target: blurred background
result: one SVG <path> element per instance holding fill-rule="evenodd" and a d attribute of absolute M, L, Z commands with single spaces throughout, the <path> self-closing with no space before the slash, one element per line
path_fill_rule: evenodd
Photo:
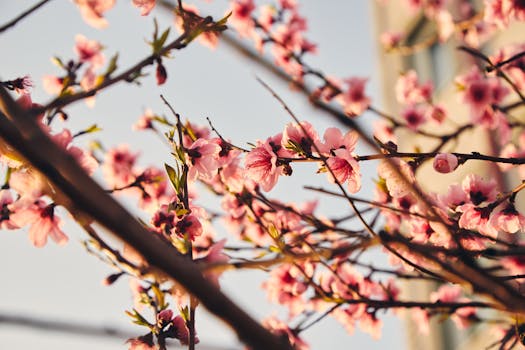
<path fill-rule="evenodd" d="M 97 138 L 108 148 L 124 143 L 141 154 L 140 162 L 143 166 L 173 162 L 165 145 L 152 133 L 132 131 L 131 126 L 149 107 L 157 114 L 170 115 L 158 95 L 163 94 L 183 117 L 204 125 L 208 116 L 221 134 L 240 146 L 281 132 L 290 119 L 279 104 L 254 78 L 259 76 L 276 91 L 299 117 L 312 123 L 320 134 L 335 123 L 330 117 L 311 107 L 306 98 L 259 66 L 222 43 L 214 51 L 194 42 L 186 49 L 173 53 L 173 59 L 163 61 L 169 73 L 167 83 L 159 88 L 156 84 L 153 67 L 145 70 L 152 75 L 142 80 L 142 86 L 121 83 L 96 96 L 94 109 L 79 102 L 67 108 L 70 119 L 66 125 L 73 131 L 82 130 L 95 123 L 102 128 L 101 132 L 78 139 L 79 144 Z M 143 334 L 145 330 L 132 324 L 123 311 L 132 308 L 132 298 L 125 278 L 107 288 L 100 283 L 113 270 L 85 251 L 81 243 L 86 237 L 70 219 L 65 230 L 71 241 L 62 248 L 51 242 L 41 250 L 32 246 L 24 230 L 0 232 L 0 270 L 2 278 L 0 293 L 0 348 L 9 349 L 17 347 L 60 350 L 65 349 L 124 349 L 126 338 Z M 110 26 L 103 30 L 94 29 L 83 21 L 77 8 L 71 1 L 53 1 L 0 36 L 0 79 L 6 80 L 29 74 L 34 82 L 33 101 L 45 104 L 50 98 L 42 88 L 42 76 L 61 73 L 49 60 L 53 55 L 66 59 L 76 57 L 73 48 L 75 35 L 79 33 L 104 44 L 106 59 L 119 52 L 119 68 L 126 68 L 148 55 L 151 50 L 146 43 L 153 33 L 153 18 L 157 18 L 161 30 L 174 24 L 172 15 L 159 7 L 147 17 L 141 17 L 130 1 L 120 1 L 107 15 Z M 380 101 L 377 50 L 377 34 L 373 33 L 372 1 L 333 0 L 329 2 L 302 1 L 299 10 L 308 20 L 308 38 L 318 45 L 319 54 L 307 56 L 307 63 L 323 70 L 327 75 L 344 78 L 352 76 L 369 77 L 367 92 L 375 101 Z M 366 347 L 370 349 L 403 349 L 405 343 L 402 322 L 388 313 L 385 317 L 382 338 L 376 341 L 356 328 L 355 335 L 348 335 L 343 327 L 329 317 L 304 334 L 312 349 L 342 349 Z M 282 309 L 266 302 L 266 295 L 260 287 L 264 275 L 255 271 L 225 273 L 221 280 L 222 289 L 258 319 L 282 313 Z M 304 184 L 317 185 L 326 184 L 325 175 L 313 175 L 314 167 L 294 168 L 294 177 L 282 179 L 271 195 L 282 200 L 298 202 L 307 199 L 320 198 L 320 212 L 332 215 L 349 213 L 337 201 L 301 190 Z M 233 332 L 201 309 L 197 316 L 197 331 L 201 342 L 200 349 L 242 349 Z M 0 1 L 0 26 L 32 5 L 36 1 Z M 217 0 L 211 3 L 200 1 L 194 2 L 201 10 L 218 18 L 224 15 L 228 6 L 227 1 Z M 362 197 L 371 197 L 374 168 L 370 165 L 364 167 Z M 373 117 L 365 113 L 359 120 L 369 126 Z M 384 257 L 379 252 L 370 256 L 370 260 L 383 261 Z M 198 202 L 207 204 L 214 199 L 203 195 Z M 121 198 L 132 210 L 132 203 Z"/>

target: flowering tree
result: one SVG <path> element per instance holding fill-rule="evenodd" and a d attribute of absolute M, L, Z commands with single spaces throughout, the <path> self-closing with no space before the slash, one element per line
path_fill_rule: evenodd
<path fill-rule="evenodd" d="M 380 40 L 391 54 L 413 54 L 423 47 L 460 39 L 459 49 L 472 58 L 472 65 L 455 79 L 458 97 L 469 109 L 461 124 L 448 111 L 448 105 L 435 100 L 433 82 L 421 82 L 415 69 L 403 72 L 392 89 L 401 110 L 398 116 L 381 111 L 366 93 L 366 77 L 334 78 L 306 62 L 318 47 L 306 38 L 307 21 L 295 0 L 256 5 L 252 0 L 232 0 L 221 19 L 204 16 L 206 4 L 200 9 L 179 1 L 175 4 L 144 0 L 133 0 L 138 15 L 147 16 L 157 6 L 173 11 L 178 35 L 156 24 L 148 42 L 151 53 L 129 67 L 121 67 L 118 54 L 106 60 L 101 43 L 77 34 L 74 59 L 52 58 L 60 73 L 46 76 L 41 84 L 53 96 L 49 102 L 34 103 L 30 97 L 31 77 L 21 75 L 0 81 L 0 112 L 1 160 L 6 178 L 0 194 L 2 208 L 1 227 L 7 230 L 26 228 L 32 245 L 43 248 L 50 238 L 57 244 L 66 244 L 69 235 L 62 230 L 63 207 L 86 233 L 86 248 L 117 270 L 104 280 L 109 285 L 121 278 L 128 278 L 136 301 L 127 313 L 133 322 L 145 328 L 141 335 L 128 340 L 130 349 L 167 349 L 167 340 L 173 338 L 193 350 L 198 342 L 195 310 L 202 306 L 231 326 L 246 345 L 254 349 L 308 349 L 301 335 L 324 319 L 332 316 L 350 332 L 357 326 L 378 338 L 383 313 L 405 314 L 417 320 L 421 333 L 428 332 L 429 318 L 449 317 L 460 329 L 483 323 L 495 327 L 494 344 L 506 350 L 523 341 L 525 302 L 521 286 L 525 262 L 521 233 L 525 220 L 517 205 L 524 182 L 517 180 L 509 187 L 468 170 L 467 163 L 482 162 L 497 172 L 516 171 L 522 179 L 525 143 L 520 113 L 525 102 L 525 54 L 523 41 L 485 54 L 479 45 L 515 22 L 525 20 L 525 4 L 516 0 L 487 0 L 479 10 L 464 2 L 459 12 L 449 12 L 446 1 L 404 1 L 415 13 L 436 24 L 436 34 L 424 43 L 409 43 L 400 32 L 383 33 Z M 128 146 L 96 143 L 85 149 L 76 144 L 77 137 L 97 132 L 97 125 L 75 132 L 59 123 L 75 118 L 68 107 L 81 99 L 93 107 L 97 97 L 115 84 L 141 84 L 152 71 L 159 86 L 171 78 L 165 62 L 197 41 L 212 48 L 222 40 L 251 42 L 260 54 L 252 58 L 262 64 L 269 64 L 310 102 L 329 113 L 335 125 L 320 131 L 298 116 L 264 80 L 259 82 L 291 118 L 280 133 L 254 140 L 247 146 L 236 143 L 235 135 L 223 135 L 211 119 L 208 125 L 198 125 L 172 106 L 169 96 L 161 96 L 168 114 L 147 110 L 133 126 L 138 131 L 153 131 L 167 143 L 168 163 L 142 168 L 138 166 L 137 144 Z M 253 268 L 268 272 L 263 286 L 269 300 L 287 308 L 286 320 L 271 316 L 260 323 L 220 291 L 220 275 L 228 270 Z M 327 179 L 324 187 L 304 186 L 318 195 L 340 198 L 341 213 L 319 213 L 316 201 L 298 203 L 272 197 L 272 190 L 283 176 L 293 176 L 298 163 L 312 163 L 312 175 Z M 109 24 L 104 15 L 114 7 L 114 0 L 74 0 L 86 23 L 101 30 Z M 466 174 L 443 193 L 434 193 L 419 176 L 426 163 L 432 163 L 434 175 L 466 169 Z M 486 131 L 499 141 L 490 153 L 457 151 L 458 140 L 473 130 Z M 400 293 L 400 282 L 408 284 L 418 281 L 435 281 L 436 289 L 423 300 L 411 300 Z M 364 182 L 360 167 L 368 161 L 376 164 L 374 199 L 358 195 Z M 381 118 L 372 135 L 365 133 L 360 116 L 367 110 Z M 115 200 L 121 195 L 131 198 L 144 219 L 138 221 Z M 365 258 L 368 251 L 380 247 L 388 259 L 388 265 L 370 264 Z M 0 28 L 2 34 L 50 1 L 44 0 Z M 198 198 L 204 189 L 220 199 L 220 210 L 211 209 Z M 401 129 L 424 141 L 417 147 L 395 139 Z M 101 225 L 125 242 L 120 248 L 99 231 Z M 100 185 L 91 176 L 100 171 L 105 181 Z M 355 151 L 359 144 L 369 150 L 365 155 Z M 233 30 L 240 39 L 227 36 Z"/>

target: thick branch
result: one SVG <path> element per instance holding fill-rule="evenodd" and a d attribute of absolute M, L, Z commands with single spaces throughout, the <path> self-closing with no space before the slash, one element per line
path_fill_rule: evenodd
<path fill-rule="evenodd" d="M 128 212 L 99 186 L 76 162 L 68 153 L 53 142 L 36 123 L 30 113 L 21 110 L 4 88 L 0 88 L 0 136 L 51 182 L 58 194 L 55 200 L 77 216 L 83 217 L 87 220 L 95 220 L 140 252 L 155 270 L 171 277 L 202 302 L 209 311 L 229 324 L 237 333 L 241 339 L 255 349 L 291 349 L 290 345 L 285 343 L 265 329 L 225 295 L 212 283 L 205 279 L 195 264 L 185 258 L 173 247 L 148 231 Z"/>

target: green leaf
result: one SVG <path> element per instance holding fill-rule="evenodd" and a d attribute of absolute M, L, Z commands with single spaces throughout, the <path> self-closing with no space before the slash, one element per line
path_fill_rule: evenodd
<path fill-rule="evenodd" d="M 119 55 L 117 52 L 110 60 L 108 67 L 105 73 L 104 72 L 104 77 L 109 77 L 117 68 L 117 62 Z"/>
<path fill-rule="evenodd" d="M 180 182 L 178 172 L 173 168 L 167 164 L 165 162 L 165 167 L 168 177 L 170 180 L 176 192 L 179 193 Z"/>
<path fill-rule="evenodd" d="M 165 299 L 164 294 L 156 284 L 152 284 L 151 287 L 151 288 L 154 293 L 157 300 L 158 306 L 160 309 L 164 309 L 166 307 L 165 303 Z"/>
<path fill-rule="evenodd" d="M 51 58 L 51 62 L 61 68 L 66 69 L 64 64 L 60 58 L 56 56 L 55 56 Z"/>

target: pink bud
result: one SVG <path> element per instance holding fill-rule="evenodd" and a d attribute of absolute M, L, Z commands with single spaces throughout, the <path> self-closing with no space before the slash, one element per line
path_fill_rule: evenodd
<path fill-rule="evenodd" d="M 457 168 L 458 164 L 458 160 L 456 156 L 452 154 L 448 153 L 442 153 L 435 156 L 433 166 L 436 171 L 442 173 L 449 173 L 453 171 Z"/>
<path fill-rule="evenodd" d="M 165 325 L 172 321 L 173 317 L 173 311 L 168 309 L 165 309 L 158 313 L 157 318 L 158 322 L 162 325 Z"/>
<path fill-rule="evenodd" d="M 157 65 L 156 74 L 157 84 L 160 85 L 164 84 L 167 79 L 167 73 L 166 69 L 160 61 L 159 61 Z"/>

